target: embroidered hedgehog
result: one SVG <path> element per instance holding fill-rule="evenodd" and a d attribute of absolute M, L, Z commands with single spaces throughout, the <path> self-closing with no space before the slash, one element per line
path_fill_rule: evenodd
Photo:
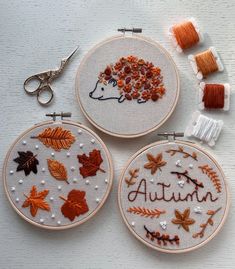
<path fill-rule="evenodd" d="M 89 96 L 94 99 L 102 101 L 107 100 L 116 99 L 120 104 L 126 100 L 130 101 L 133 100 L 137 100 L 138 103 L 144 103 L 150 100 L 155 102 L 165 94 L 165 90 L 163 82 L 163 78 L 161 74 L 161 68 L 154 66 L 152 62 L 145 61 L 137 57 L 130 55 L 132 56 L 123 57 L 118 60 L 114 65 L 112 64 L 108 65 L 104 71 L 99 74 L 98 80 L 96 83 L 94 90 L 89 93 Z"/>

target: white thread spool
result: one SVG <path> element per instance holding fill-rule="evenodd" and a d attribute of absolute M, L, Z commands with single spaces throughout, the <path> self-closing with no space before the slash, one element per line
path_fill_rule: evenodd
<path fill-rule="evenodd" d="M 195 58 L 195 56 L 191 54 L 188 57 L 188 59 L 195 74 L 198 80 L 202 80 L 203 79 L 203 75 L 201 71 L 200 71 L 198 66 L 197 65 Z M 214 57 L 218 67 L 218 71 L 221 72 L 224 70 L 224 67 L 216 50 L 215 47 L 211 47 L 207 50 L 210 50 Z"/>
<path fill-rule="evenodd" d="M 210 146 L 214 146 L 219 136 L 223 126 L 223 121 L 221 120 L 216 120 L 203 115 L 198 111 L 197 111 L 195 112 L 194 112 L 190 121 L 185 131 L 185 135 L 189 137 L 193 137 L 197 138 L 202 141 L 207 143 Z"/>
<path fill-rule="evenodd" d="M 224 87 L 225 94 L 224 99 L 224 105 L 223 109 L 224 111 L 228 111 L 230 107 L 230 98 L 231 88 L 229 84 L 227 83 L 221 85 L 225 86 Z M 202 110 L 206 109 L 204 105 L 203 99 L 204 93 L 204 89 L 206 84 L 205 82 L 201 82 L 199 85 L 199 92 L 198 96 L 199 102 L 198 106 L 200 110 Z"/>
<path fill-rule="evenodd" d="M 174 25 L 170 27 L 168 31 L 168 36 L 177 52 L 182 53 L 183 51 L 183 50 L 178 43 L 173 30 Z M 196 22 L 195 18 L 191 17 L 191 18 L 185 20 L 184 22 L 186 22 L 188 21 L 192 23 L 197 33 L 199 38 L 199 42 L 196 44 L 201 44 L 203 41 L 203 35 L 200 31 L 197 21 Z"/>

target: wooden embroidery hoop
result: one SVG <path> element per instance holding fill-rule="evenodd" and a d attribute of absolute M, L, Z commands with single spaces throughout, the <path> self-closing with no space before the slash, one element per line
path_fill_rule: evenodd
<path fill-rule="evenodd" d="M 158 141 L 150 144 L 142 148 L 138 151 L 129 159 L 127 163 L 124 167 L 119 179 L 118 190 L 118 196 L 117 200 L 119 209 L 124 222 L 129 230 L 135 237 L 137 239 L 144 244 L 149 247 L 155 250 L 166 253 L 170 253 L 177 254 L 189 252 L 197 249 L 203 246 L 213 239 L 219 232 L 222 228 L 227 218 L 231 201 L 230 199 L 230 195 L 228 187 L 228 183 L 226 179 L 223 171 L 218 163 L 213 156 L 206 151 L 201 147 L 192 142 L 181 140 L 174 140 L 173 142 L 177 144 L 178 143 L 186 145 L 193 147 L 198 150 L 205 154 L 216 166 L 222 175 L 226 191 L 226 195 L 227 199 L 225 211 L 222 219 L 216 230 L 204 241 L 193 247 L 188 248 L 179 250 L 170 250 L 159 247 L 158 245 L 154 246 L 141 238 L 130 226 L 123 212 L 123 209 L 121 203 L 121 189 L 124 178 L 125 173 L 127 169 L 134 159 L 135 160 L 142 152 L 146 150 L 158 145 L 169 144 L 170 140 L 161 140 L 163 141 Z"/>
<path fill-rule="evenodd" d="M 110 193 L 112 187 L 113 179 L 113 165 L 111 155 L 108 149 L 104 143 L 98 135 L 90 129 L 82 124 L 72 121 L 64 120 L 56 121 L 51 120 L 47 121 L 44 121 L 40 123 L 36 124 L 19 135 L 17 139 L 13 143 L 10 148 L 7 152 L 4 162 L 2 175 L 3 179 L 4 187 L 6 195 L 11 205 L 16 212 L 25 220 L 35 226 L 46 229 L 51 230 L 63 230 L 75 227 L 80 225 L 87 221 L 91 218 L 102 208 L 108 197 Z M 87 131 L 97 139 L 103 148 L 106 154 L 110 170 L 109 173 L 110 175 L 108 179 L 108 186 L 106 192 L 101 201 L 95 210 L 91 212 L 88 216 L 81 220 L 68 225 L 60 226 L 50 226 L 41 224 L 31 220 L 20 211 L 14 204 L 9 194 L 9 190 L 7 189 L 6 182 L 6 167 L 9 160 L 9 156 L 12 150 L 15 146 L 22 138 L 22 137 L 38 127 L 42 127 L 42 126 L 50 124 L 54 124 L 54 123 L 58 124 L 58 123 L 71 125 L 76 127 L 81 128 Z"/>
<path fill-rule="evenodd" d="M 156 42 L 149 38 L 134 34 L 131 36 L 125 36 L 125 34 L 120 34 L 122 35 L 117 35 L 104 40 L 96 45 L 86 54 L 78 68 L 76 78 L 75 85 L 75 89 L 78 102 L 81 109 L 84 114 L 89 121 L 97 128 L 103 132 L 116 137 L 127 138 L 133 138 L 142 136 L 152 132 L 159 128 L 170 117 L 174 110 L 178 101 L 180 88 L 179 76 L 178 71 L 176 65 L 173 60 L 173 59 L 166 49 Z M 124 39 L 122 38 L 133 40 L 135 39 L 144 41 L 150 44 L 155 46 L 156 50 L 159 50 L 164 57 L 169 60 L 174 70 L 177 82 L 176 89 L 176 94 L 174 102 L 169 111 L 160 122 L 156 124 L 152 127 L 140 132 L 134 133 L 127 133 L 129 134 L 114 132 L 105 128 L 97 123 L 89 114 L 81 101 L 79 84 L 80 80 L 79 78 L 81 71 L 87 60 L 96 50 L 101 48 L 104 45 L 108 43 L 120 39 Z M 158 105 L 156 102 L 156 106 Z"/>

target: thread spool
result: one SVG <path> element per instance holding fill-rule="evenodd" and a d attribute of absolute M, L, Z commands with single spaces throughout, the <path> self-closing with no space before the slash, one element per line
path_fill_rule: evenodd
<path fill-rule="evenodd" d="M 222 84 L 207 84 L 203 82 L 200 83 L 199 92 L 199 109 L 223 109 L 224 111 L 228 111 L 230 106 L 230 86 L 228 83 Z"/>
<path fill-rule="evenodd" d="M 197 23 L 195 19 L 194 18 L 190 18 L 190 19 L 174 25 L 170 27 L 169 32 L 169 37 L 177 51 L 181 53 L 184 50 L 192 47 L 199 43 L 201 43 L 203 40 L 202 34 L 201 34 Z"/>
<path fill-rule="evenodd" d="M 221 120 L 217 120 L 213 119 L 201 114 L 199 111 L 195 111 L 197 112 L 194 112 L 190 121 L 187 126 L 185 131 L 185 135 L 189 137 L 193 137 L 198 139 L 203 142 L 205 142 L 210 146 L 214 146 L 219 136 L 223 126 L 223 121 Z"/>
<path fill-rule="evenodd" d="M 208 76 L 208 75 L 218 71 L 222 72 L 224 69 L 223 65 L 215 48 L 211 47 L 207 50 L 202 52 L 195 55 L 189 55 L 188 58 L 192 67 L 193 70 L 196 76 L 199 80 Z"/>

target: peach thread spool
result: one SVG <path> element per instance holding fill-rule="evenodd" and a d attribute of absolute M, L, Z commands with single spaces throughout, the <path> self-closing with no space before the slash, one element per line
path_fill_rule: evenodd
<path fill-rule="evenodd" d="M 193 70 L 197 78 L 200 80 L 206 77 L 211 74 L 220 71 L 221 73 L 224 69 L 223 65 L 215 48 L 211 47 L 207 50 L 202 52 L 195 55 L 189 55 L 188 58 L 192 67 Z"/>
<path fill-rule="evenodd" d="M 192 47 L 203 41 L 203 39 L 202 34 L 201 34 L 197 23 L 195 19 L 194 18 L 190 18 L 190 19 L 174 25 L 170 27 L 169 32 L 169 37 L 177 51 L 181 53 L 184 50 Z"/>
<path fill-rule="evenodd" d="M 201 82 L 200 84 L 199 91 L 199 109 L 203 110 L 206 109 L 221 109 L 225 111 L 228 111 L 230 106 L 230 98 L 231 88 L 229 84 L 228 83 L 222 84 L 206 84 L 205 82 Z"/>

